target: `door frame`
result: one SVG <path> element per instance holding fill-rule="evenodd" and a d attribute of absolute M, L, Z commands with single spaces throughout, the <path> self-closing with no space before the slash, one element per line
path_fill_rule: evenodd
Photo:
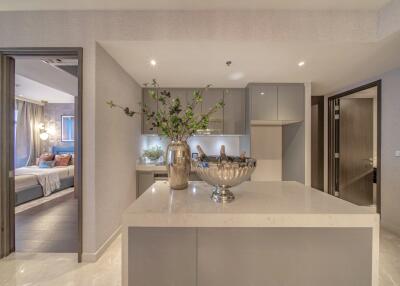
<path fill-rule="evenodd" d="M 312 187 L 324 192 L 325 177 L 324 176 L 325 169 L 324 158 L 325 146 L 324 142 L 325 126 L 324 122 L 325 110 L 325 96 L 311 96 L 311 113 L 313 105 L 318 105 L 318 118 L 317 118 L 319 130 L 315 130 L 318 132 L 318 144 L 321 143 L 321 149 L 316 150 L 312 149 L 311 156 L 314 157 L 313 154 L 318 153 L 318 157 L 319 161 L 316 163 L 311 159 L 311 181 Z M 322 186 L 313 186 L 313 175 L 315 175 L 313 172 L 313 164 L 322 165 L 322 167 L 318 169 L 321 169 L 321 174 Z M 311 120 L 311 135 L 315 131 L 313 128 L 313 117 Z M 313 137 L 311 140 L 311 145 L 313 145 Z"/>
<path fill-rule="evenodd" d="M 381 214 L 381 128 L 381 108 L 382 80 L 378 80 L 369 83 L 341 93 L 328 97 L 328 193 L 334 196 L 334 179 L 333 177 L 335 170 L 334 171 L 335 166 L 334 162 L 335 158 L 334 154 L 335 152 L 334 147 L 333 127 L 334 121 L 333 117 L 335 112 L 334 107 L 334 100 L 338 99 L 345 96 L 350 95 L 370 88 L 377 87 L 377 171 L 376 175 L 377 195 L 377 212 Z"/>
<path fill-rule="evenodd" d="M 83 228 L 82 179 L 82 143 L 83 139 L 82 135 L 83 115 L 82 109 L 83 95 L 83 47 L 15 47 L 11 48 L 0 48 L 0 58 L 19 56 L 75 56 L 78 60 L 78 95 L 75 101 L 75 140 L 74 144 L 75 162 L 75 175 L 74 184 L 76 197 L 78 201 L 78 262 L 82 261 Z M 13 136 L 4 136 L 4 138 L 2 133 L 2 146 L 8 146 L 0 149 L 0 158 L 2 162 L 1 169 L 0 179 L 7 178 L 13 182 L 15 176 L 10 177 L 9 172 L 10 166 L 13 166 L 13 160 L 13 156 L 7 156 L 7 154 L 14 154 Z M 6 65 L 2 64 L 0 68 L 0 102 L 13 102 L 13 96 L 2 87 L 7 86 L 7 76 L 11 71 Z M 7 223 L 9 224 L 14 223 L 15 218 L 14 205 L 14 196 L 10 196 L 13 190 L 11 188 L 12 184 L 7 184 L 7 187 L 0 189 L 0 203 L 2 198 L 12 197 L 6 203 L 10 211 L 10 218 Z M 14 120 L 4 120 L 11 117 L 11 107 L 10 105 L 0 111 L 0 126 L 6 126 L 2 124 L 14 124 Z M 9 254 L 15 251 L 15 227 L 10 225 L 11 229 L 10 247 L 2 254 L 0 248 L 0 258 Z"/>

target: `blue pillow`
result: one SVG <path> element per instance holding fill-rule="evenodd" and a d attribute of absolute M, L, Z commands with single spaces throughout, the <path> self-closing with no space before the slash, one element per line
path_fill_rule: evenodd
<path fill-rule="evenodd" d="M 55 161 L 40 161 L 39 164 L 39 168 L 53 168 L 55 164 Z"/>

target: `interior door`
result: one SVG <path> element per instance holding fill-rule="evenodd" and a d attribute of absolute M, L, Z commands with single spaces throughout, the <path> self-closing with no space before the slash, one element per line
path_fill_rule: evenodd
<path fill-rule="evenodd" d="M 339 133 L 339 196 L 344 199 L 358 205 L 373 205 L 373 99 L 369 98 L 344 98 L 340 100 Z"/>
<path fill-rule="evenodd" d="M 0 132 L 1 136 L 0 151 L 0 165 L 1 169 L 0 176 L 0 258 L 6 256 L 15 250 L 14 227 L 14 222 L 15 218 L 14 211 L 14 179 L 13 175 L 14 165 L 14 101 L 15 75 L 15 63 L 14 58 L 4 55 L 0 51 Z"/>

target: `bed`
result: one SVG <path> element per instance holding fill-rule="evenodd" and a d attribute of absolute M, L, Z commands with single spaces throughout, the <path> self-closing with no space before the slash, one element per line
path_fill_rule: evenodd
<path fill-rule="evenodd" d="M 62 167 L 56 167 L 49 169 L 42 169 L 37 166 L 31 166 L 15 169 L 15 205 L 19 205 L 39 198 L 45 196 L 51 195 L 51 194 L 74 186 L 74 166 L 72 165 Z M 52 154 L 73 154 L 74 152 L 73 146 L 52 146 Z"/>

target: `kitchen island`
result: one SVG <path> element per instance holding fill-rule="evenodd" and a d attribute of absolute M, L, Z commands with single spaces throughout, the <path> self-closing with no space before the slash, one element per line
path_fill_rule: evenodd
<path fill-rule="evenodd" d="M 369 208 L 357 206 L 296 182 L 246 182 L 232 189 L 237 199 L 230 204 L 218 204 L 209 199 L 213 188 L 204 182 L 191 182 L 187 190 L 174 191 L 169 188 L 168 183 L 159 181 L 152 186 L 125 211 L 123 219 L 123 234 L 122 263 L 123 285 L 138 286 L 151 285 L 164 286 L 250 286 L 273 285 L 296 286 L 358 286 L 378 286 L 379 238 L 379 215 Z"/>

